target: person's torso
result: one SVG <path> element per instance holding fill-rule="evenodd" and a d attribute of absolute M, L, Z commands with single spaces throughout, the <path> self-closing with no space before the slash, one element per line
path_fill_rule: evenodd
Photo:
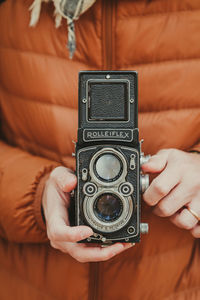
<path fill-rule="evenodd" d="M 76 140 L 77 122 L 78 70 L 137 70 L 139 75 L 139 123 L 140 137 L 144 139 L 144 152 L 152 154 L 162 148 L 175 148 L 186 150 L 192 147 L 199 140 L 200 116 L 200 86 L 199 82 L 200 68 L 200 2 L 196 0 L 154 0 L 150 1 L 118 0 L 99 0 L 75 23 L 77 47 L 73 60 L 68 59 L 66 20 L 59 29 L 55 29 L 53 17 L 53 5 L 43 3 L 39 24 L 34 29 L 28 26 L 30 16 L 28 10 L 32 0 L 6 0 L 0 7 L 0 99 L 2 130 L 4 140 L 34 154 L 56 160 L 69 167 L 75 167 L 71 154 L 74 150 L 73 140 Z M 77 299 L 86 299 L 89 294 L 90 299 L 135 299 L 140 300 L 151 299 L 155 300 L 168 299 L 200 299 L 198 267 L 200 262 L 198 240 L 194 241 L 190 234 L 171 225 L 169 221 L 153 216 L 150 208 L 144 205 L 141 217 L 150 225 L 150 233 L 142 239 L 140 244 L 108 262 L 81 266 L 75 274 L 77 264 L 70 258 L 53 250 L 48 256 L 48 272 L 53 272 L 57 282 L 63 282 L 59 285 L 60 293 L 52 283 L 52 299 Z M 74 290 L 74 298 L 68 298 L 66 288 L 73 291 L 71 281 L 64 286 L 63 277 L 71 276 L 83 289 L 83 293 L 78 295 L 79 289 Z M 39 267 L 30 264 L 30 268 L 23 272 L 30 278 L 31 268 Z M 51 281 L 47 275 L 47 279 L 39 278 L 48 285 Z M 40 247 L 41 255 L 46 255 L 46 248 Z M 38 252 L 33 249 L 32 254 L 37 259 Z M 74 268 L 73 275 L 68 271 Z M 25 255 L 32 255 L 30 250 Z"/>

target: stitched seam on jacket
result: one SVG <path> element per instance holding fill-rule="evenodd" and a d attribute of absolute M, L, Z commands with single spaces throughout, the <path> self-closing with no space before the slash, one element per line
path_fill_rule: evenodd
<path fill-rule="evenodd" d="M 178 63 L 178 64 L 186 62 L 192 62 L 198 60 L 200 60 L 200 57 L 195 57 L 191 58 L 178 58 L 166 60 L 150 62 L 139 62 L 135 63 L 131 61 L 129 64 L 123 64 L 123 68 L 129 67 L 138 67 L 136 66 L 148 67 L 148 69 L 151 64 L 153 67 L 153 69 L 157 65 L 175 64 Z M 119 67 L 121 68 L 120 65 Z"/>
<path fill-rule="evenodd" d="M 45 105 L 49 105 L 61 107 L 63 108 L 77 111 L 77 108 L 72 107 L 68 106 L 58 103 L 47 102 L 47 100 L 43 101 L 44 100 L 40 100 L 35 98 L 36 99 L 31 98 L 27 98 L 23 95 L 18 95 L 14 93 L 13 93 L 6 88 L 6 87 L 1 84 L 1 86 L 0 86 L 4 92 L 8 94 L 9 95 L 16 97 L 16 99 L 17 99 L 29 102 L 29 101 L 31 102 L 35 102 L 40 103 Z"/>
<path fill-rule="evenodd" d="M 54 155 L 58 156 L 61 159 L 57 160 L 54 160 L 55 162 L 62 163 L 62 160 L 67 158 L 71 158 L 72 156 L 69 154 L 63 154 L 53 150 L 53 149 L 47 147 L 38 143 L 39 142 L 34 142 L 18 135 L 17 134 L 12 132 L 12 135 L 14 135 L 14 142 L 21 140 L 27 144 L 31 145 L 35 147 L 35 146 L 45 150 L 48 151 Z M 11 146 L 17 147 L 25 152 L 27 152 L 33 155 L 38 155 L 45 158 L 49 158 L 41 154 L 34 153 L 30 151 L 28 151 L 24 149 L 17 144 L 12 145 L 7 142 L 9 141 L 6 141 L 2 140 L 7 143 Z M 5 123 L 4 126 L 6 128 L 10 128 Z"/>
<path fill-rule="evenodd" d="M 150 64 L 154 65 L 158 64 L 167 63 L 182 62 L 187 61 L 200 60 L 200 57 L 187 57 L 185 58 L 181 58 L 169 59 L 157 61 L 153 61 L 148 62 L 138 63 L 131 62 L 128 64 L 127 65 L 123 64 L 123 67 L 129 66 L 129 67 L 133 66 L 148 65 L 148 68 Z M 4 45 L 0 45 L 0 48 L 7 50 L 10 50 L 18 52 L 31 53 L 31 55 L 45 56 L 57 59 L 60 59 L 65 60 L 65 63 L 69 62 L 67 60 L 66 62 L 66 57 L 61 57 L 59 56 L 46 53 L 40 53 L 28 50 L 3 46 Z M 94 65 L 88 65 L 85 61 L 81 60 L 74 60 L 75 63 L 82 63 L 89 67 L 91 66 L 92 69 L 94 69 Z"/>
<path fill-rule="evenodd" d="M 66 109 L 78 111 L 78 109 L 69 106 L 65 106 L 61 104 L 57 104 L 36 99 L 28 98 L 22 95 L 16 95 L 16 94 L 9 91 L 5 87 L 1 85 L 2 89 L 8 94 L 12 95 L 13 96 L 17 99 L 19 98 L 19 101 L 22 100 L 26 102 L 35 102 L 46 105 L 51 105 L 65 108 Z M 176 109 L 175 107 L 173 108 L 158 110 L 144 111 L 140 110 L 139 113 L 146 114 L 165 112 L 171 111 L 192 110 L 200 109 L 200 107 L 196 106 L 192 107 L 190 107 L 180 108 Z M 200 61 L 200 58 L 199 59 Z"/>
<path fill-rule="evenodd" d="M 141 259 L 142 257 L 142 260 L 147 260 L 145 259 L 149 260 L 149 258 L 153 258 L 157 259 L 159 257 L 165 256 L 175 252 L 176 251 L 178 251 L 184 248 L 188 248 L 190 247 L 190 243 L 189 246 L 187 242 L 186 244 L 179 247 L 177 247 L 173 248 L 161 253 L 157 253 L 149 255 L 144 256 L 140 256 Z M 193 242 L 194 244 L 194 241 Z"/>
<path fill-rule="evenodd" d="M 182 249 L 189 248 L 191 248 L 191 246 L 188 242 L 178 247 L 177 246 L 166 251 L 160 253 L 156 253 L 148 255 L 142 255 L 137 257 L 136 259 L 142 261 L 146 261 L 146 259 L 148 263 L 149 259 L 156 259 L 160 257 L 171 255 L 171 253 L 178 252 Z M 110 259 L 110 261 L 113 261 L 121 259 L 117 256 L 116 255 L 115 257 Z M 124 255 L 123 259 L 125 260 L 127 259 L 126 254 L 126 252 L 125 252 L 121 255 Z M 194 237 L 193 244 L 195 239 Z"/>
<path fill-rule="evenodd" d="M 30 53 L 32 55 L 36 55 L 49 57 L 60 60 L 64 60 L 66 64 L 67 63 L 72 61 L 70 61 L 68 60 L 68 56 L 63 57 L 56 55 L 55 55 L 48 53 L 43 53 L 31 50 L 25 49 L 21 49 L 12 47 L 8 47 L 3 45 L 0 45 L 0 48 L 7 50 L 11 50 L 19 52 Z M 72 62 L 80 63 L 82 63 L 88 68 L 95 69 L 94 66 L 94 64 L 88 64 L 88 61 L 80 60 L 76 58 L 77 59 Z M 98 67 L 99 67 L 99 65 L 95 65 Z"/>
<path fill-rule="evenodd" d="M 119 16 L 118 20 L 126 20 L 130 18 L 133 18 L 138 17 L 136 18 L 145 17 L 149 17 L 153 16 L 151 17 L 159 16 L 157 17 L 163 16 L 167 16 L 169 14 L 175 15 L 178 14 L 182 14 L 198 12 L 200 11 L 200 8 L 196 8 L 198 9 L 192 9 L 188 10 L 186 9 L 174 11 L 170 11 L 169 9 L 169 11 L 161 12 L 146 13 L 136 14 L 120 17 Z"/>
<path fill-rule="evenodd" d="M 63 155 L 53 150 L 42 145 L 37 142 L 34 142 L 30 140 L 24 138 L 12 133 L 15 137 L 14 136 L 14 141 L 16 142 L 20 140 L 21 140 L 27 144 L 27 142 L 30 146 L 31 145 L 35 147 L 35 146 L 50 152 L 57 156 L 58 156 L 62 159 L 59 160 L 54 161 L 60 163 L 61 163 L 63 158 L 64 159 L 68 158 L 67 157 L 71 158 L 71 154 L 70 156 L 69 154 Z M 37 154 L 30 151 L 28 151 L 22 148 L 17 145 L 14 146 L 16 146 L 20 148 L 20 149 L 29 153 L 33 155 L 35 155 L 43 157 L 48 159 L 49 158 L 41 154 Z M 12 144 L 11 146 L 13 146 Z"/>
<path fill-rule="evenodd" d="M 69 154 L 60 154 L 60 153 L 53 150 L 42 145 L 37 142 L 32 142 L 34 141 L 29 140 L 17 135 L 12 133 L 15 137 L 14 138 L 14 142 L 21 140 L 25 143 L 33 146 L 34 147 L 38 147 L 45 150 L 46 151 L 48 151 L 52 153 L 60 158 L 59 160 L 54 160 L 55 163 L 61 163 L 68 158 L 72 158 L 73 157 Z M 17 147 L 22 150 L 29 153 L 30 154 L 43 157 L 47 159 L 49 159 L 49 158 L 41 154 L 34 153 L 30 151 L 26 150 L 22 148 L 18 145 L 19 144 L 13 146 Z M 8 126 L 3 125 L 6 127 Z M 14 145 L 9 145 L 12 146 Z M 7 142 L 6 140 L 5 142 Z"/>
<path fill-rule="evenodd" d="M 24 282 L 33 289 L 37 290 L 39 293 L 43 294 L 53 300 L 61 300 L 57 298 L 56 298 L 53 296 L 51 296 L 47 293 L 41 290 L 35 286 L 32 285 L 31 282 L 20 275 L 18 274 L 20 273 L 18 273 L 9 267 L 8 267 L 4 265 L 0 264 L 4 269 L 5 270 L 7 271 L 7 269 L 10 273 Z"/>

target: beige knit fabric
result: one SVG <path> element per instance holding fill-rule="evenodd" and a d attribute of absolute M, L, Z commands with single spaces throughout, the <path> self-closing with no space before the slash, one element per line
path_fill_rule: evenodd
<path fill-rule="evenodd" d="M 62 18 L 66 18 L 67 20 L 68 32 L 68 41 L 67 46 L 69 50 L 69 57 L 72 58 L 76 48 L 75 29 L 74 24 L 74 20 L 77 20 L 81 14 L 83 14 L 86 10 L 90 8 L 96 0 L 34 0 L 32 4 L 29 9 L 31 12 L 31 16 L 29 26 L 33 27 L 37 24 L 40 16 L 42 2 L 48 2 L 52 1 L 54 3 L 55 9 L 54 13 L 55 17 L 55 25 L 57 29 L 61 24 Z"/>

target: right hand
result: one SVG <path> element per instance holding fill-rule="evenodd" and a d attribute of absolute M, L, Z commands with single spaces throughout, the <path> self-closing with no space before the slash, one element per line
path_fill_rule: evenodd
<path fill-rule="evenodd" d="M 76 176 L 72 172 L 72 171 L 64 167 L 56 167 L 51 173 L 49 178 L 46 183 L 42 199 L 42 204 L 46 221 L 47 229 L 47 233 L 51 246 L 65 253 L 67 253 L 80 262 L 90 262 L 105 261 L 111 258 L 132 246 L 130 243 L 117 243 L 107 247 L 103 248 L 99 245 L 76 243 L 79 241 L 90 237 L 93 233 L 92 229 L 87 226 L 78 226 L 70 227 L 68 215 L 68 209 L 70 202 L 70 192 L 76 187 L 77 181 Z"/>

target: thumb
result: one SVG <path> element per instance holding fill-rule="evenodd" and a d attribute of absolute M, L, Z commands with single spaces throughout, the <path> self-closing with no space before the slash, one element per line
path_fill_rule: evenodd
<path fill-rule="evenodd" d="M 61 166 L 56 168 L 51 172 L 50 178 L 54 180 L 57 184 L 60 189 L 64 192 L 70 192 L 75 188 L 77 183 L 77 179 L 75 175 L 70 169 Z"/>
<path fill-rule="evenodd" d="M 150 158 L 148 162 L 142 165 L 142 168 L 143 172 L 148 173 L 159 173 L 164 170 L 167 164 L 168 156 L 168 151 L 163 150 L 161 151 L 160 151 L 155 155 Z"/>

